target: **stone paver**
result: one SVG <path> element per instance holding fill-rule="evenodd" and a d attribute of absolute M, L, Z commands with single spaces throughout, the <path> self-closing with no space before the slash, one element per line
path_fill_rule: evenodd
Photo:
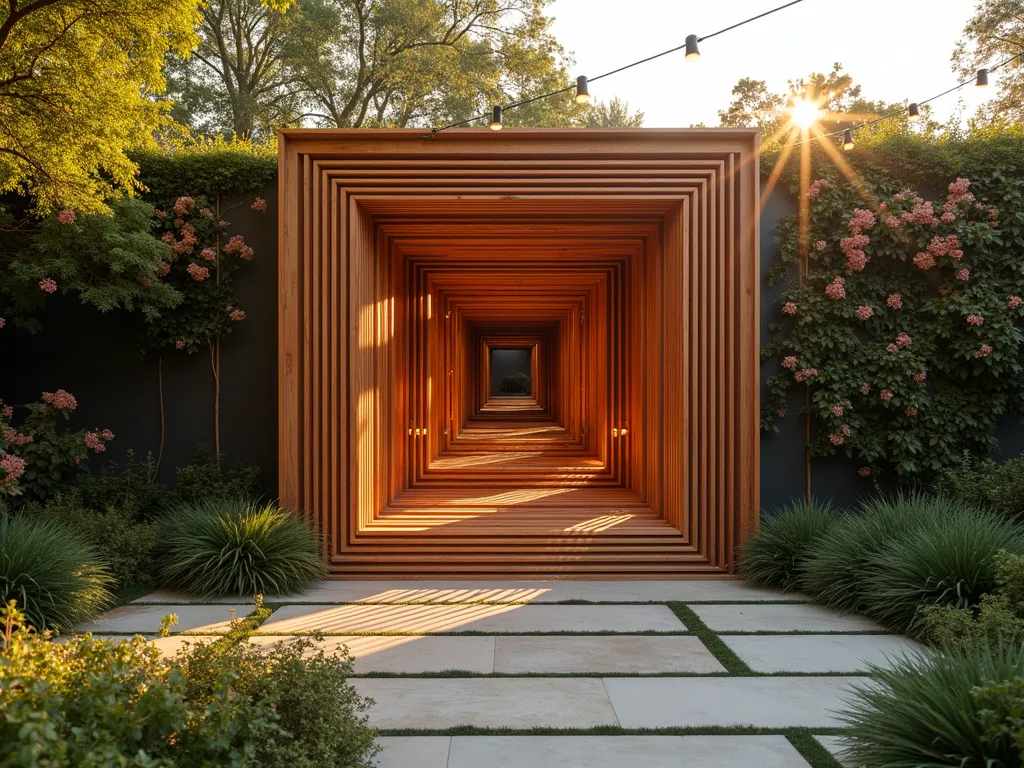
<path fill-rule="evenodd" d="M 814 605 L 766 604 L 754 605 L 693 605 L 692 610 L 715 632 L 729 631 L 742 632 L 775 631 L 789 632 L 794 631 L 825 632 L 865 631 L 884 632 L 884 628 L 868 618 L 852 614 L 843 614 Z"/>
<path fill-rule="evenodd" d="M 862 768 L 845 755 L 846 747 L 841 737 L 833 736 L 815 736 L 816 740 L 822 744 L 837 760 L 843 768 Z"/>
<path fill-rule="evenodd" d="M 668 673 L 677 672 L 700 673 L 725 672 L 724 668 L 695 636 L 606 636 L 500 636 L 495 639 L 494 671 L 500 673 Z"/>
<path fill-rule="evenodd" d="M 539 605 L 416 605 L 354 605 L 334 606 L 289 605 L 278 609 L 259 630 L 269 634 L 325 632 L 336 633 L 385 632 L 404 633 L 475 632 L 591 632 L 686 631 L 685 625 L 664 605 L 628 605 L 606 606 L 568 605 L 561 606 Z"/>
<path fill-rule="evenodd" d="M 446 768 L 606 768 L 752 768 L 807 768 L 807 763 L 784 736 L 484 736 L 466 737 L 452 737 Z M 389 763 L 396 768 L 420 768 L 432 764 L 413 761 L 406 763 Z"/>
<path fill-rule="evenodd" d="M 775 673 L 783 672 L 810 673 L 838 672 L 843 673 L 867 671 L 868 665 L 889 666 L 889 660 L 897 659 L 910 652 L 922 650 L 922 646 L 899 635 L 833 635 L 749 635 L 723 636 L 722 640 L 745 662 L 756 672 Z"/>
<path fill-rule="evenodd" d="M 358 678 L 351 681 L 358 692 L 375 700 L 376 704 L 368 712 L 370 726 L 382 729 L 418 728 L 423 729 L 443 729 L 461 726 L 529 728 L 535 727 L 582 728 L 619 724 L 600 678 Z"/>
<path fill-rule="evenodd" d="M 621 725 L 626 728 L 643 728 L 709 726 L 747 726 L 773 728 L 796 727 L 836 727 L 840 725 L 833 713 L 839 709 L 852 684 L 866 682 L 867 678 L 847 677 L 739 677 L 699 678 L 671 677 L 604 678 L 604 684 Z"/>
<path fill-rule="evenodd" d="M 173 604 L 177 603 L 188 604 L 239 604 L 254 605 L 254 598 L 234 596 L 224 596 L 202 597 L 171 589 L 160 589 L 131 601 L 136 604 Z"/>
<path fill-rule="evenodd" d="M 327 636 L 316 645 L 329 653 L 345 646 L 354 659 L 354 674 L 383 673 L 417 674 L 455 670 L 484 674 L 493 673 L 495 642 L 494 636 L 439 637 L 427 636 L 390 636 Z M 279 642 L 295 641 L 296 636 L 253 636 L 249 641 L 264 647 L 271 647 Z"/>
<path fill-rule="evenodd" d="M 168 614 L 177 614 L 178 620 L 172 631 L 217 634 L 227 631 L 234 609 L 236 617 L 244 617 L 253 610 L 251 605 L 237 604 L 220 605 L 186 605 L 172 606 L 150 605 L 126 605 L 113 609 L 95 620 L 76 627 L 76 631 L 118 634 L 155 633 L 160 629 L 161 619 Z"/>
<path fill-rule="evenodd" d="M 318 583 L 303 593 L 277 597 L 267 596 L 268 601 L 284 603 L 466 603 L 483 602 L 506 603 L 544 603 L 584 600 L 595 602 L 658 602 L 743 601 L 750 602 L 786 600 L 807 600 L 805 596 L 793 593 L 782 594 L 772 589 L 748 586 L 733 579 L 693 581 L 498 581 L 417 581 L 413 582 L 379 581 L 326 581 Z M 158 602 L 160 597 L 145 596 L 136 602 Z M 186 601 L 195 600 L 179 593 L 177 599 Z"/>
<path fill-rule="evenodd" d="M 376 743 L 382 748 L 374 763 L 377 768 L 447 768 L 448 764 L 451 737 L 379 737 Z"/>

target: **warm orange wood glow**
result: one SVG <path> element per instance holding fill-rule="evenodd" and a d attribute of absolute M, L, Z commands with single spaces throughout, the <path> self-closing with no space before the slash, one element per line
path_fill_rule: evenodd
<path fill-rule="evenodd" d="M 695 577 L 732 573 L 735 547 L 756 522 L 758 505 L 757 285 L 758 171 L 756 131 L 724 129 L 596 131 L 507 129 L 448 131 L 429 138 L 417 130 L 290 130 L 281 132 L 280 397 L 280 501 L 309 515 L 328 540 L 333 574 L 354 576 Z M 495 396 L 491 385 L 491 350 L 528 350 L 532 390 L 527 397 Z"/>

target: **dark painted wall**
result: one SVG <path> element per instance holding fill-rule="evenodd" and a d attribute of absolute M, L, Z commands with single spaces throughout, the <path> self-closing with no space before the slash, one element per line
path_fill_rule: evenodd
<path fill-rule="evenodd" d="M 531 354 L 530 350 L 512 349 L 504 350 L 495 348 L 491 353 L 491 375 L 490 388 L 492 396 L 501 394 L 500 387 L 501 381 L 506 377 L 514 373 L 523 373 L 529 377 L 531 373 Z"/>
<path fill-rule="evenodd" d="M 33 338 L 8 326 L 0 335 L 0 393 L 7 402 L 19 403 L 38 400 L 40 392 L 64 388 L 76 396 L 80 404 L 72 423 L 73 428 L 111 428 L 117 437 L 103 458 L 120 458 L 128 447 L 140 454 L 158 451 L 160 432 L 157 359 L 140 360 L 137 341 L 138 322 L 119 314 L 104 315 L 71 302 L 57 300 L 42 318 L 46 328 Z M 258 214 L 243 204 L 230 212 L 231 234 L 242 234 L 255 250 L 254 259 L 235 275 L 236 292 L 247 317 L 222 344 L 221 451 L 230 459 L 261 467 L 264 490 L 273 497 L 277 489 L 277 244 L 276 187 L 270 185 L 259 193 L 268 201 L 268 212 Z M 212 381 L 209 356 L 167 351 L 162 364 L 166 430 L 160 478 L 173 479 L 174 468 L 190 461 L 197 443 L 213 444 Z M 795 390 L 778 434 L 763 436 L 761 447 L 761 500 L 763 509 L 771 509 L 803 496 L 807 481 L 802 396 Z M 783 285 L 767 286 L 767 274 L 778 253 L 773 227 L 782 216 L 795 211 L 795 202 L 787 193 L 776 190 L 766 201 L 761 217 L 761 342 L 770 339 L 769 324 L 780 319 L 777 299 Z M 845 457 L 814 461 L 811 467 L 812 493 L 845 505 L 872 491 L 871 483 L 858 477 Z M 1006 422 L 998 433 L 1003 456 L 1013 456 L 1024 450 L 1024 431 L 1019 422 Z M 763 364 L 762 380 L 778 371 L 778 360 Z M 493 365 L 492 382 L 515 369 Z M 529 374 L 529 354 L 527 358 L 522 370 Z"/>

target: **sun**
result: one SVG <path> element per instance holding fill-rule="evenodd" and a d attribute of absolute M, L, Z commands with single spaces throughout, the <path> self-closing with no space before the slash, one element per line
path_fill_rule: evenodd
<path fill-rule="evenodd" d="M 795 101 L 791 110 L 791 122 L 796 126 L 803 129 L 807 129 L 821 118 L 822 114 L 820 107 L 810 100 L 800 99 Z"/>

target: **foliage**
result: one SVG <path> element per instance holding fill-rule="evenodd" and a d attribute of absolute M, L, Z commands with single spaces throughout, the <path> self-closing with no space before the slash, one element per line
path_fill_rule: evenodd
<path fill-rule="evenodd" d="M 879 553 L 890 541 L 936 524 L 938 520 L 954 513 L 960 506 L 943 499 L 917 494 L 898 493 L 890 497 L 876 497 L 865 502 L 855 511 L 837 518 L 831 527 L 813 543 L 804 559 L 799 587 L 831 607 L 844 611 L 865 612 L 868 607 L 865 597 L 865 581 L 872 563 Z"/>
<path fill-rule="evenodd" d="M 159 265 L 172 256 L 170 247 L 151 235 L 153 207 L 139 200 L 123 199 L 110 202 L 111 214 L 75 214 L 69 211 L 43 220 L 39 232 L 8 256 L 0 258 L 0 294 L 12 302 L 3 313 L 33 330 L 39 326 L 28 317 L 44 305 L 48 293 L 75 294 L 81 302 L 105 313 L 114 309 L 139 310 L 147 318 L 156 320 L 162 310 L 177 306 L 182 295 L 172 286 L 158 279 Z"/>
<path fill-rule="evenodd" d="M 256 143 L 239 139 L 226 140 L 220 137 L 195 139 L 162 150 L 150 149 L 140 150 L 130 155 L 139 168 L 139 183 L 144 186 L 146 199 L 164 205 L 174 200 L 185 191 L 192 196 L 214 199 L 231 195 L 250 194 L 277 180 L 277 143 Z"/>
<path fill-rule="evenodd" d="M 153 558 L 156 541 L 156 526 L 152 523 L 136 522 L 134 509 L 130 506 L 122 506 L 109 502 L 97 509 L 86 506 L 77 492 L 60 493 L 43 507 L 23 510 L 26 515 L 35 514 L 52 521 L 77 534 L 99 553 L 116 586 L 129 586 L 154 583 Z"/>
<path fill-rule="evenodd" d="M 134 164 L 126 157 L 126 150 L 154 142 L 153 133 L 166 123 L 167 102 L 155 97 L 165 89 L 162 68 L 166 54 L 186 55 L 194 42 L 198 14 L 198 0 L 58 0 L 49 2 L 6 4 L 0 12 L 0 100 L 5 117 L 0 128 L 0 192 L 29 193 L 42 213 L 61 207 L 92 212 L 105 211 L 105 200 L 136 189 Z"/>
<path fill-rule="evenodd" d="M 544 14 L 549 0 L 475 0 L 455 6 L 442 0 L 299 0 L 285 11 L 264 8 L 257 0 L 215 0 L 205 7 L 196 56 L 172 60 L 169 76 L 180 119 L 203 133 L 262 138 L 278 127 L 311 120 L 318 126 L 340 127 L 435 126 L 460 121 L 489 110 L 490 105 L 522 100 L 563 87 L 571 80 L 565 67 L 570 61 L 550 32 L 551 19 Z M 509 124 L 565 125 L 582 113 L 568 93 L 562 98 L 545 99 L 508 113 Z"/>
<path fill-rule="evenodd" d="M 527 374 L 521 372 L 517 372 L 508 375 L 501 380 L 499 388 L 502 393 L 508 393 L 527 394 L 530 392 L 531 380 Z"/>
<path fill-rule="evenodd" d="M 1020 352 L 1024 331 L 1024 273 L 1017 257 L 1024 244 L 1024 181 L 996 175 L 973 184 L 964 178 L 950 184 L 947 198 L 936 206 L 889 180 L 870 185 L 867 193 L 879 201 L 876 214 L 863 207 L 858 188 L 826 178 L 809 187 L 810 233 L 807 239 L 809 267 L 805 280 L 782 294 L 783 314 L 790 319 L 763 354 L 783 356 L 783 372 L 769 379 L 762 417 L 763 428 L 772 430 L 785 411 L 786 393 L 794 384 L 810 388 L 810 412 L 817 429 L 808 450 L 817 457 L 841 452 L 856 460 L 865 476 L 892 470 L 902 479 L 930 478 L 952 463 L 966 450 L 981 453 L 993 448 L 996 419 L 1024 404 L 1024 382 Z M 795 216 L 779 225 L 782 258 L 776 275 L 798 260 L 803 244 Z"/>
<path fill-rule="evenodd" d="M 0 760 L 2 766 L 45 765 L 54 768 L 113 765 L 177 768 L 181 766 L 243 766 L 253 764 L 257 743 L 282 736 L 271 707 L 232 690 L 233 669 L 211 668 L 208 692 L 201 707 L 190 701 L 188 679 L 141 636 L 116 642 L 79 634 L 57 644 L 22 627 L 10 632 L 0 656 L 0 706 L 6 715 L 0 721 L 0 742 L 4 745 Z"/>
<path fill-rule="evenodd" d="M 1024 554 L 1024 533 L 1013 523 L 990 512 L 963 507 L 941 517 L 932 524 L 907 531 L 884 544 L 870 560 L 864 582 L 867 613 L 900 632 L 919 636 L 925 629 L 919 610 L 927 605 L 951 605 L 958 608 L 973 607 L 997 586 L 997 557 L 1002 549 L 1016 555 Z"/>
<path fill-rule="evenodd" d="M 977 506 L 988 506 L 998 511 L 1009 519 L 1024 520 L 1024 455 L 1015 457 L 999 465 L 990 459 L 979 459 L 966 452 L 941 473 L 935 485 L 935 491 L 950 498 Z"/>
<path fill-rule="evenodd" d="M 223 470 L 217 456 L 204 445 L 199 445 L 191 464 L 176 469 L 176 482 L 173 493 L 174 500 L 179 504 L 200 504 L 207 501 L 227 501 L 233 499 L 251 497 L 256 494 L 258 486 L 259 468 L 245 466 L 238 461 L 230 470 Z"/>
<path fill-rule="evenodd" d="M 953 54 L 953 63 L 961 77 L 966 79 L 974 76 L 977 69 L 986 68 L 1020 55 L 1024 50 L 1024 9 L 1020 0 L 980 0 L 972 17 L 967 23 Z M 999 123 L 1024 123 L 1024 72 L 1019 57 L 1010 65 L 999 70 L 997 96 L 978 111 L 982 120 Z"/>
<path fill-rule="evenodd" d="M 742 544 L 739 560 L 739 569 L 746 581 L 779 587 L 786 591 L 798 589 L 804 561 L 811 546 L 830 529 L 835 519 L 835 515 L 829 506 L 816 503 L 795 502 L 788 507 L 762 518 L 759 529 Z"/>
<path fill-rule="evenodd" d="M 122 462 L 108 461 L 95 473 L 89 472 L 80 474 L 72 487 L 72 493 L 89 510 L 105 510 L 109 505 L 130 512 L 131 519 L 138 522 L 152 521 L 161 517 L 175 500 L 200 490 L 219 493 L 234 492 L 233 472 L 220 476 L 221 484 L 215 484 L 210 480 L 196 487 L 187 479 L 183 484 L 181 477 L 189 478 L 195 471 L 205 476 L 211 461 L 216 468 L 216 460 L 208 457 L 209 451 L 200 446 L 193 464 L 178 469 L 179 487 L 173 490 L 155 480 L 157 468 L 151 453 L 143 461 L 136 460 L 134 450 L 127 451 Z"/>
<path fill-rule="evenodd" d="M 1020 680 L 1024 678 L 1024 645 L 1018 644 L 992 649 L 977 646 L 963 653 L 914 654 L 892 660 L 892 668 L 872 668 L 872 683 L 858 685 L 839 717 L 849 729 L 845 735 L 851 764 L 897 768 L 917 768 L 921 766 L 961 766 L 965 768 L 1019 768 L 1022 764 L 1021 745 L 1010 736 L 1012 730 L 1019 739 L 1021 711 Z"/>
<path fill-rule="evenodd" d="M 25 500 L 44 500 L 53 496 L 59 489 L 68 472 L 74 470 L 88 454 L 89 450 L 99 453 L 105 451 L 106 443 L 115 438 L 111 430 L 58 431 L 58 416 L 67 421 L 77 406 L 77 400 L 63 389 L 53 393 L 43 392 L 42 402 L 26 404 L 20 408 L 28 412 L 21 424 L 16 427 L 12 425 L 15 408 L 0 401 L 0 493 L 21 497 Z"/>
<path fill-rule="evenodd" d="M 580 122 L 584 128 L 638 128 L 643 127 L 645 114 L 641 111 L 631 112 L 628 103 L 614 96 L 607 102 L 600 102 L 592 103 L 580 118 Z"/>
<path fill-rule="evenodd" d="M 0 599 L 5 606 L 9 600 L 18 600 L 33 627 L 66 631 L 97 614 L 110 603 L 112 578 L 95 550 L 80 536 L 54 521 L 21 515 L 6 515 L 0 518 Z"/>
<path fill-rule="evenodd" d="M 926 606 L 922 611 L 923 637 L 934 645 L 947 648 L 966 647 L 981 645 L 996 647 L 1003 644 L 1024 642 L 1024 557 L 1003 551 L 994 558 L 996 587 L 993 592 L 983 595 L 978 605 L 974 608 L 949 606 Z"/>
<path fill-rule="evenodd" d="M 171 511 L 163 524 L 161 540 L 164 551 L 163 579 L 165 583 L 203 596 L 224 595 L 285 594 L 302 590 L 326 573 L 318 535 L 309 528 L 304 520 L 271 504 L 261 504 L 236 499 L 183 505 Z"/>

